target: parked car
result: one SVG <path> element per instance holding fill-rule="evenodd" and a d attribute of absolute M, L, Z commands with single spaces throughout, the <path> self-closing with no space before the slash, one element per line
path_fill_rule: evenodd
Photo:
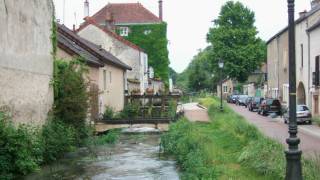
<path fill-rule="evenodd" d="M 273 113 L 277 113 L 275 114 L 281 115 L 282 109 L 280 101 L 277 99 L 270 99 L 272 98 L 263 100 L 258 111 L 259 114 L 266 115 Z"/>
<path fill-rule="evenodd" d="M 246 100 L 248 97 L 248 95 L 239 95 L 239 97 L 236 101 L 236 105 L 243 106 L 245 106 Z"/>
<path fill-rule="evenodd" d="M 245 107 L 247 108 L 249 104 L 253 99 L 254 97 L 249 96 L 249 98 L 248 96 L 245 102 Z"/>
<path fill-rule="evenodd" d="M 265 99 L 261 97 L 254 97 L 252 101 L 250 101 L 250 103 L 248 105 L 248 110 L 250 111 L 254 111 L 259 109 L 261 102 Z"/>
<path fill-rule="evenodd" d="M 227 103 L 232 103 L 232 99 L 233 95 L 231 95 L 227 97 Z"/>
<path fill-rule="evenodd" d="M 312 124 L 312 114 L 309 109 L 306 105 L 297 105 L 296 111 L 297 123 L 303 123 Z M 289 122 L 289 111 L 286 111 L 284 114 L 283 119 L 284 117 L 284 122 L 287 123 Z"/>
<path fill-rule="evenodd" d="M 229 96 L 228 100 L 227 98 L 228 103 L 236 103 L 237 100 L 239 96 L 237 95 L 232 95 L 230 96 Z"/>

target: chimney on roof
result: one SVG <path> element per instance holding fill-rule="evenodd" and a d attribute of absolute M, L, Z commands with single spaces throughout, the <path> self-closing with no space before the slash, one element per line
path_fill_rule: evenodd
<path fill-rule="evenodd" d="M 308 12 L 305 10 L 301 12 L 299 12 L 299 17 L 302 17 Z"/>
<path fill-rule="evenodd" d="M 105 23 L 105 27 L 110 30 L 113 31 L 115 31 L 115 27 L 114 23 L 113 14 L 111 12 L 107 12 L 106 14 Z"/>
<path fill-rule="evenodd" d="M 73 25 L 73 32 L 77 31 L 76 30 L 76 27 L 74 23 Z"/>
<path fill-rule="evenodd" d="M 84 18 L 87 17 L 89 17 L 89 4 L 88 0 L 85 0 L 84 5 Z"/>
<path fill-rule="evenodd" d="M 159 18 L 162 22 L 163 20 L 163 1 L 161 0 L 159 0 Z"/>
<path fill-rule="evenodd" d="M 318 5 L 320 4 L 320 0 L 312 0 L 311 3 L 311 9 L 313 9 Z"/>

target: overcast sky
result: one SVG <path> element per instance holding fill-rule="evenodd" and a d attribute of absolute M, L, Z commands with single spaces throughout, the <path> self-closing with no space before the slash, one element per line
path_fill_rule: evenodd
<path fill-rule="evenodd" d="M 206 35 L 210 26 L 213 26 L 211 21 L 217 18 L 221 7 L 228 0 L 163 0 L 164 6 L 164 19 L 168 24 L 169 53 L 171 64 L 169 65 L 178 72 L 182 72 L 187 67 L 193 56 L 197 54 L 198 50 L 207 47 Z M 262 39 L 267 40 L 281 29 L 287 25 L 287 0 L 238 0 L 255 12 L 256 18 L 256 25 L 259 31 L 259 35 Z M 84 12 L 83 7 L 84 0 L 55 0 L 54 1 L 56 8 L 56 15 L 63 23 L 63 2 L 65 1 L 65 19 L 64 24 L 71 28 L 74 23 L 78 25 L 82 22 Z M 89 0 L 90 6 L 90 15 L 92 15 L 108 3 L 139 2 L 136 0 Z M 158 0 L 139 0 L 144 6 L 153 12 L 158 16 Z M 298 12 L 310 9 L 310 0 L 296 0 L 296 19 L 298 15 Z"/>

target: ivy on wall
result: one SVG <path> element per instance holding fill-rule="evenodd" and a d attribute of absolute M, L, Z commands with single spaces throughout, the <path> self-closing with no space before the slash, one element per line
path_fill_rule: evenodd
<path fill-rule="evenodd" d="M 160 24 L 135 25 L 128 25 L 125 27 L 129 27 L 129 35 L 125 38 L 129 41 L 137 45 L 143 49 L 148 54 L 149 66 L 153 67 L 155 72 L 155 77 L 160 78 L 167 83 L 168 79 L 169 71 L 169 67 L 170 61 L 169 63 L 167 44 L 168 44 L 167 35 L 167 23 L 162 23 Z M 117 32 L 119 35 L 119 28 Z"/>

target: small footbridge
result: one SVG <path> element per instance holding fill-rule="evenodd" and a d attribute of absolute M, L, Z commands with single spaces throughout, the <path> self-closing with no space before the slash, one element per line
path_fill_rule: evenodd
<path fill-rule="evenodd" d="M 96 133 L 104 132 L 112 129 L 125 128 L 140 128 L 145 127 L 159 129 L 159 131 L 167 131 L 169 128 L 169 124 L 176 121 L 183 112 L 177 111 L 177 106 L 180 95 L 131 95 L 126 97 L 126 104 L 133 104 L 138 105 L 138 114 L 136 117 L 123 119 L 119 119 L 114 118 L 110 119 L 102 119 L 96 120 L 94 124 Z"/>

